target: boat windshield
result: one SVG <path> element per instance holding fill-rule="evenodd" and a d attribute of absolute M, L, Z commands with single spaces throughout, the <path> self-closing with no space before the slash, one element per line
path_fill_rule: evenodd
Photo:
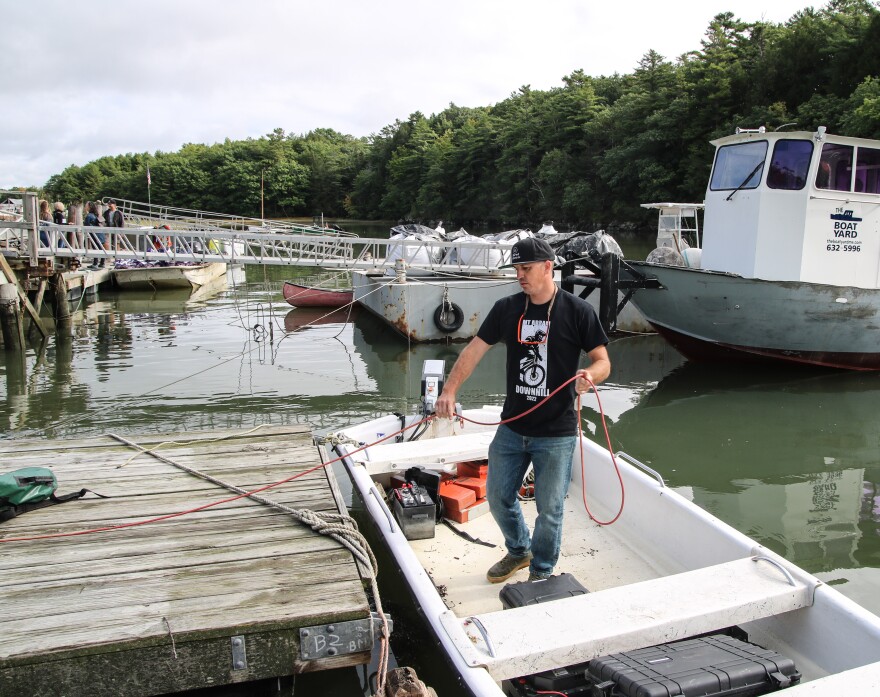
<path fill-rule="evenodd" d="M 808 172 L 813 151 L 813 143 L 808 140 L 783 139 L 776 142 L 768 171 L 767 184 L 769 188 L 787 190 L 802 190 L 806 184 Z"/>
<path fill-rule="evenodd" d="M 756 141 L 723 146 L 718 149 L 714 167 L 710 181 L 710 190 L 717 190 L 754 189 L 759 185 L 763 171 L 763 163 L 766 157 L 768 141 Z"/>

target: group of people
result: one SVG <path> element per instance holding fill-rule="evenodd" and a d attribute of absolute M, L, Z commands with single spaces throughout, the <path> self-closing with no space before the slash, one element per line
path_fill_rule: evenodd
<path fill-rule="evenodd" d="M 53 223 L 57 225 L 75 225 L 80 224 L 85 227 L 110 228 L 121 228 L 125 226 L 124 216 L 117 206 L 115 200 L 109 199 L 106 207 L 100 202 L 86 202 L 81 209 L 78 204 L 72 205 L 65 216 L 64 204 L 56 201 L 51 212 L 49 201 L 41 200 L 39 204 L 40 238 L 41 244 L 49 247 L 50 241 L 49 235 L 43 224 Z M 108 253 L 93 261 L 90 267 L 94 269 L 104 267 L 112 247 L 112 234 L 97 230 L 87 233 L 88 239 L 72 239 L 78 233 L 72 233 L 67 238 L 62 237 L 59 243 L 62 246 L 81 247 L 84 240 L 86 249 L 103 249 Z"/>

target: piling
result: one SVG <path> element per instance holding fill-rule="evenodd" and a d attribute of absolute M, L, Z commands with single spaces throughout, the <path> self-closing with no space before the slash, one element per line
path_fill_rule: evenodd
<path fill-rule="evenodd" d="M 8 351 L 23 351 L 26 347 L 23 329 L 23 319 L 18 299 L 18 292 L 16 286 L 11 283 L 0 284 L 0 325 L 2 325 L 2 334 L 4 347 Z"/>
<path fill-rule="evenodd" d="M 68 301 L 67 288 L 67 283 L 62 273 L 58 272 L 53 278 L 54 301 L 56 322 L 66 321 L 70 320 L 70 309 Z"/>
<path fill-rule="evenodd" d="M 602 269 L 600 287 L 600 303 L 599 318 L 602 326 L 606 333 L 616 331 L 617 325 L 619 278 L 620 258 L 611 251 L 602 255 Z"/>

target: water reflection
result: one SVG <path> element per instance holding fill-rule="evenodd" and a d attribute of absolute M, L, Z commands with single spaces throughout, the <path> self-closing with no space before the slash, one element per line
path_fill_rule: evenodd
<path fill-rule="evenodd" d="M 679 486 L 694 502 L 812 572 L 827 572 L 837 580 L 848 578 L 840 569 L 880 566 L 880 507 L 877 502 L 880 479 L 880 425 L 875 408 L 880 401 L 880 375 L 789 369 L 721 368 L 684 362 L 636 398 L 631 408 L 619 413 L 609 429 L 615 446 L 660 470 L 671 485 Z"/>
<path fill-rule="evenodd" d="M 444 359 L 448 371 L 465 344 L 409 344 L 368 312 L 353 313 L 349 322 L 343 314 L 289 307 L 281 297 L 281 284 L 290 270 L 249 267 L 246 279 L 233 280 L 213 294 L 102 292 L 99 299 L 76 308 L 71 325 L 26 353 L 4 353 L 1 382 L 7 389 L 0 410 L 3 437 L 83 437 L 112 431 L 124 434 L 252 427 L 261 424 L 307 424 L 318 433 L 391 411 L 409 413 L 418 408 L 423 361 Z M 880 609 L 880 422 L 874 414 L 880 399 L 880 375 L 803 370 L 704 366 L 687 363 L 658 336 L 616 338 L 609 347 L 614 369 L 600 393 L 614 446 L 662 471 L 668 482 L 723 520 L 821 576 L 875 611 Z M 504 395 L 503 348 L 491 351 L 458 394 L 462 404 L 498 404 Z M 600 431 L 595 400 L 586 398 L 583 415 L 594 434 Z"/>

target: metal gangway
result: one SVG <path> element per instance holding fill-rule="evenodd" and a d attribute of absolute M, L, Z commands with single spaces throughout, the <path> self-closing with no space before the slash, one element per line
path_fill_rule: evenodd
<path fill-rule="evenodd" d="M 22 220 L 0 222 L 0 253 L 8 257 L 28 259 L 32 267 L 50 258 L 76 258 L 81 262 L 107 260 L 133 260 L 174 263 L 185 262 L 301 266 L 341 270 L 363 270 L 381 272 L 400 266 L 423 273 L 473 275 L 499 274 L 498 266 L 508 255 L 513 242 L 490 242 L 481 238 L 471 237 L 448 241 L 416 239 L 391 239 L 363 238 L 341 231 L 272 220 L 254 219 L 125 201 L 115 200 L 128 217 L 124 228 L 59 225 L 37 221 L 35 194 L 25 194 Z"/>
<path fill-rule="evenodd" d="M 114 200 L 125 219 L 129 227 L 160 227 L 167 225 L 173 229 L 218 231 L 223 230 L 251 230 L 265 232 L 284 232 L 293 234 L 318 235 L 334 234 L 341 237 L 357 237 L 356 234 L 325 226 L 305 225 L 285 220 L 258 218 L 169 206 L 108 197 L 103 197 L 102 204 L 106 205 L 110 200 Z"/>

